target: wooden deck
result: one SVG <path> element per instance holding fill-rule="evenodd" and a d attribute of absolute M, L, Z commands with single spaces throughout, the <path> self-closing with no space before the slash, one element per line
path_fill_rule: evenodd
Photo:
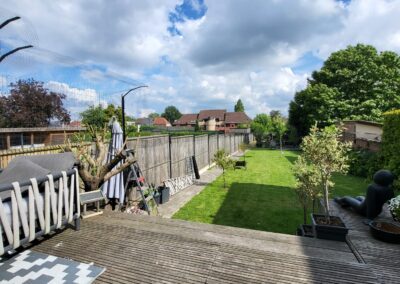
<path fill-rule="evenodd" d="M 345 223 L 350 229 L 348 239 L 349 244 L 357 255 L 358 255 L 360 262 L 368 264 L 376 275 L 381 283 L 400 283 L 400 245 L 387 243 L 374 239 L 369 231 L 369 226 L 362 222 L 365 218 L 362 217 L 350 210 L 341 208 L 337 203 L 331 201 L 331 210 L 333 214 L 342 217 Z M 393 222 L 388 210 L 385 205 L 384 210 L 376 220 L 380 220 L 384 221 Z"/>
<path fill-rule="evenodd" d="M 96 265 L 107 268 L 105 272 L 97 279 L 95 283 L 381 283 L 369 264 L 359 263 L 346 243 L 313 239 L 244 229 L 143 216 L 137 216 L 119 213 L 108 213 L 103 215 L 83 220 L 80 232 L 69 228 L 31 247 L 32 250 L 67 258 L 82 262 L 92 262 Z"/>

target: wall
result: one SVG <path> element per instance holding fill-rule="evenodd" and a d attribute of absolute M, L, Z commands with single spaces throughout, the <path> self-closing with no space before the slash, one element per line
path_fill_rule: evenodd
<path fill-rule="evenodd" d="M 356 138 L 363 139 L 378 141 L 381 141 L 382 133 L 382 127 L 378 126 L 368 125 L 357 123 L 356 126 Z"/>

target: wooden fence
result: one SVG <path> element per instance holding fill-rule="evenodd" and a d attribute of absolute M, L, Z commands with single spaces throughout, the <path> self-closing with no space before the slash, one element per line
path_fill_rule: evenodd
<path fill-rule="evenodd" d="M 214 155 L 218 150 L 223 149 L 230 154 L 238 151 L 240 143 L 248 143 L 253 140 L 252 134 L 208 134 L 196 136 L 194 135 L 173 137 L 168 135 L 151 136 L 136 138 L 130 138 L 127 142 L 127 148 L 136 149 L 136 156 L 143 172 L 149 182 L 158 185 L 167 179 L 185 175 L 187 170 L 187 158 L 191 156 L 195 156 L 199 170 L 210 166 Z M 62 151 L 60 146 L 48 146 L 50 147 L 10 150 L 0 151 L 0 168 L 6 167 L 11 159 L 20 155 L 31 155 L 57 153 Z"/>

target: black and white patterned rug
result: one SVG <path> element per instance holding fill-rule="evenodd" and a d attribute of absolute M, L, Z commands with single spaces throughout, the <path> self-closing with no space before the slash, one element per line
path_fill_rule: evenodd
<path fill-rule="evenodd" d="M 32 251 L 30 250 L 26 250 L 12 258 L 0 263 L 0 283 L 67 283 L 92 283 L 105 269 L 90 264 L 86 264 L 66 259 Z"/>

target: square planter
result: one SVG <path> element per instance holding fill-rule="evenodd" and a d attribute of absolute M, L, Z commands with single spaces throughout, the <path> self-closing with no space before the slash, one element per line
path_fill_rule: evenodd
<path fill-rule="evenodd" d="M 320 222 L 325 220 L 325 215 L 319 214 L 311 214 L 312 224 L 313 226 L 314 236 L 321 239 L 340 241 L 344 242 L 348 233 L 348 229 L 343 222 L 340 217 L 336 216 L 330 216 L 330 219 L 335 223 L 334 225 L 330 224 L 324 224 Z"/>

